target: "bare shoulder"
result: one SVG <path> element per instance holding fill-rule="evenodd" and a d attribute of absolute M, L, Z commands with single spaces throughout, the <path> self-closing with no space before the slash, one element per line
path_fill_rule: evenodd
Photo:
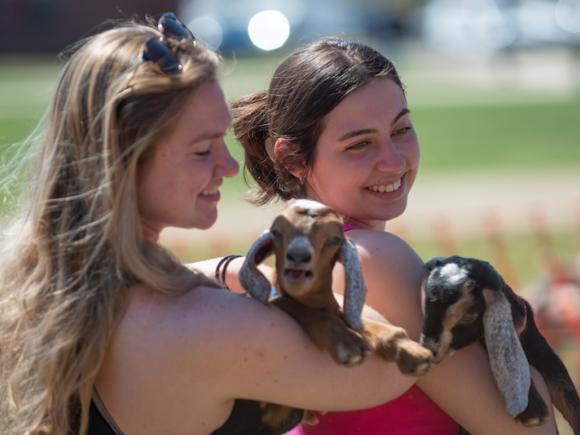
<path fill-rule="evenodd" d="M 276 360 L 282 356 L 280 352 L 286 347 L 290 353 L 301 347 L 312 351 L 313 346 L 297 324 L 283 312 L 275 307 L 227 290 L 200 286 L 180 296 L 165 295 L 143 288 L 133 288 L 128 307 L 116 335 L 117 345 L 113 348 L 127 357 L 164 368 L 167 373 L 178 373 L 183 370 L 198 375 L 205 373 L 207 378 L 243 370 L 243 363 L 262 365 L 268 362 L 268 358 L 277 352 Z M 182 381 L 188 373 L 181 373 Z"/>
<path fill-rule="evenodd" d="M 282 403 L 302 408 L 321 409 L 344 409 L 350 407 L 368 407 L 391 399 L 409 387 L 413 379 L 398 374 L 397 366 L 372 358 L 358 369 L 336 365 L 327 353 L 317 348 L 296 322 L 285 313 L 277 308 L 222 289 L 199 287 L 179 297 L 155 294 L 143 288 L 134 289 L 128 308 L 111 347 L 103 375 L 108 385 L 122 397 L 124 391 L 144 390 L 156 392 L 156 397 L 180 397 L 185 403 L 195 401 L 199 391 L 204 391 L 204 401 L 218 403 L 237 397 Z M 341 392 L 328 387 L 338 382 L 346 382 Z M 373 391 L 377 381 L 386 383 L 385 390 Z"/>
<path fill-rule="evenodd" d="M 366 230 L 354 230 L 348 233 L 352 241 L 356 244 L 368 290 L 367 303 L 382 314 L 390 321 L 405 328 L 412 337 L 417 338 L 420 328 L 421 319 L 420 294 L 421 284 L 425 271 L 423 262 L 414 250 L 404 241 L 391 233 Z"/>
<path fill-rule="evenodd" d="M 119 334 L 126 335 L 128 340 L 135 339 L 141 335 L 146 336 L 151 346 L 161 345 L 167 350 L 173 350 L 180 353 L 185 352 L 184 348 L 210 347 L 215 343 L 219 346 L 247 330 L 252 330 L 268 325 L 272 320 L 284 316 L 276 310 L 244 296 L 219 288 L 199 286 L 182 295 L 168 295 L 142 287 L 132 288 L 127 309 L 119 328 Z"/>
<path fill-rule="evenodd" d="M 227 417 L 233 397 L 268 396 L 266 391 L 247 388 L 251 380 L 258 378 L 258 373 L 271 368 L 273 362 L 282 365 L 280 350 L 285 342 L 304 342 L 308 339 L 295 339 L 303 334 L 283 312 L 220 288 L 198 287 L 180 296 L 166 295 L 143 286 L 135 286 L 129 290 L 127 307 L 113 337 L 104 359 L 96 384 L 99 392 L 123 427 L 131 427 L 133 416 L 145 412 L 152 420 L 166 422 L 167 416 L 178 415 L 177 421 L 187 414 L 187 423 L 193 428 L 199 418 L 194 417 L 189 410 L 193 409 L 210 420 L 215 427 Z"/>
<path fill-rule="evenodd" d="M 399 268 L 404 267 L 403 271 L 422 273 L 423 263 L 414 250 L 403 240 L 394 234 L 386 232 L 366 230 L 354 230 L 349 233 L 349 237 L 357 246 L 361 260 L 370 266 L 379 264 L 388 271 L 391 266 Z"/>

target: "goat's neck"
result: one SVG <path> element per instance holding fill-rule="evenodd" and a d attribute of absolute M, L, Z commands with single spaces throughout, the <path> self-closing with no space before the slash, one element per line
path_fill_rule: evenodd
<path fill-rule="evenodd" d="M 328 275 L 315 280 L 307 293 L 299 297 L 295 297 L 291 296 L 282 288 L 279 289 L 280 293 L 285 295 L 310 308 L 318 309 L 322 309 L 333 312 L 341 310 L 337 302 L 332 291 L 332 276 L 330 272 Z"/>

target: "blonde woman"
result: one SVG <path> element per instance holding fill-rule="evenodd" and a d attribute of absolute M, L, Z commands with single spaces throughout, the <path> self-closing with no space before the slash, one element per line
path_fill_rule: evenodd
<path fill-rule="evenodd" d="M 239 170 L 222 139 L 232 120 L 216 77 L 217 56 L 197 44 L 189 30 L 170 13 L 162 16 L 157 27 L 131 23 L 103 32 L 82 42 L 64 66 L 37 153 L 29 200 L 0 242 L 0 346 L 2 434 L 122 434 L 134 435 L 235 433 L 221 428 L 233 417 L 235 398 L 267 401 L 307 409 L 345 410 L 373 406 L 398 396 L 410 386 L 413 378 L 402 376 L 395 366 L 371 357 L 357 368 L 339 367 L 327 354 L 317 349 L 294 322 L 282 312 L 221 288 L 200 273 L 185 267 L 157 243 L 160 231 L 167 226 L 208 229 L 216 221 L 221 182 Z"/>

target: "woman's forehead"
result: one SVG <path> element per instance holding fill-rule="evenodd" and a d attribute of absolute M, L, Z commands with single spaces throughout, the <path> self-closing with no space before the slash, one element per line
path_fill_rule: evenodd
<path fill-rule="evenodd" d="M 334 129 L 339 137 L 348 132 L 366 125 L 370 127 L 376 123 L 385 126 L 391 125 L 396 119 L 399 114 L 407 105 L 403 91 L 395 82 L 387 78 L 375 78 L 368 83 L 357 89 L 343 99 L 324 119 L 324 129 Z"/>
<path fill-rule="evenodd" d="M 202 85 L 189 97 L 177 123 L 190 127 L 194 126 L 199 129 L 218 130 L 226 130 L 229 126 L 231 122 L 231 115 L 225 100 L 223 92 L 220 86 L 217 82 L 210 82 Z"/>

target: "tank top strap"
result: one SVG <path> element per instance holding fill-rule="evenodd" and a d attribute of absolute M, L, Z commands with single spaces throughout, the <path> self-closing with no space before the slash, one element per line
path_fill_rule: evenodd
<path fill-rule="evenodd" d="M 356 225 L 348 223 L 346 223 L 342 225 L 343 232 L 347 232 L 356 229 L 360 229 Z"/>

